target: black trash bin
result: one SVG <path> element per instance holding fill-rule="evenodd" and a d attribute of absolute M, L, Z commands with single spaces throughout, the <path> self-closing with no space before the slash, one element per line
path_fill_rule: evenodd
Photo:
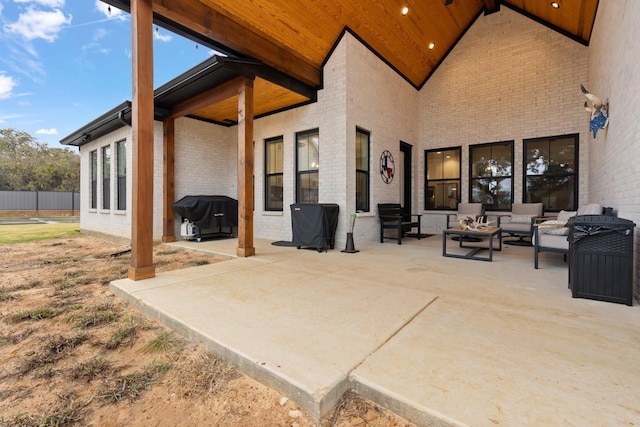
<path fill-rule="evenodd" d="M 291 205 L 292 241 L 299 250 L 302 246 L 316 248 L 320 253 L 328 248 L 333 249 L 335 244 L 335 232 L 337 227 L 339 208 L 337 204 L 296 203 Z"/>
<path fill-rule="evenodd" d="M 610 215 L 581 215 L 570 219 L 569 248 L 569 284 L 574 298 L 584 298 L 632 305 L 633 289 L 633 257 L 634 229 L 635 225 L 632 221 L 615 217 Z"/>

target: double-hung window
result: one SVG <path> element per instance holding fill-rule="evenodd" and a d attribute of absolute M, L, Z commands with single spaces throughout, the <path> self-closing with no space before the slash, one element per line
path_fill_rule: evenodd
<path fill-rule="evenodd" d="M 117 210 L 126 210 L 126 179 L 127 175 L 126 164 L 126 141 L 121 141 L 116 144 L 116 151 L 117 159 L 116 157 L 117 183 Z"/>
<path fill-rule="evenodd" d="M 111 159 L 111 146 L 106 146 L 102 148 L 102 209 L 110 209 L 110 193 Z"/>
<path fill-rule="evenodd" d="M 302 132 L 296 134 L 296 144 L 297 148 L 296 153 L 297 160 L 296 161 L 296 201 L 299 203 L 318 203 L 319 175 L 319 130 L 313 130 Z"/>
<path fill-rule="evenodd" d="M 96 150 L 90 152 L 90 180 L 91 184 L 90 191 L 90 209 L 97 209 L 97 205 L 98 201 L 97 199 L 98 173 L 98 154 Z"/>
<path fill-rule="evenodd" d="M 355 146 L 356 162 L 356 211 L 367 212 L 370 210 L 369 183 L 370 181 L 370 170 L 369 166 L 370 162 L 370 133 L 360 129 L 356 129 L 356 142 Z"/>
<path fill-rule="evenodd" d="M 543 202 L 545 211 L 576 210 L 577 204 L 578 182 L 577 176 L 578 154 L 578 147 L 579 139 L 578 134 L 530 139 L 524 140 L 524 163 L 525 167 L 524 190 L 524 202 Z"/>
<path fill-rule="evenodd" d="M 284 161 L 283 150 L 283 137 L 281 136 L 265 140 L 265 211 L 283 211 L 283 165 Z"/>
<path fill-rule="evenodd" d="M 470 203 L 483 203 L 486 210 L 490 211 L 501 210 L 511 211 L 513 188 L 513 141 L 474 145 L 470 146 Z"/>
<path fill-rule="evenodd" d="M 425 151 L 426 174 L 425 197 L 425 209 L 430 210 L 441 209 L 445 210 L 456 209 L 461 200 L 460 190 L 461 186 L 461 147 L 448 148 L 429 150 Z"/>

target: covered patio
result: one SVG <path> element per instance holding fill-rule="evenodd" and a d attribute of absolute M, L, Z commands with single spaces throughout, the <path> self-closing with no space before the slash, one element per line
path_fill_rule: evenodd
<path fill-rule="evenodd" d="M 127 279 L 112 282 L 111 289 L 156 319 L 221 355 L 251 376 L 286 395 L 317 420 L 330 410 L 343 392 L 350 388 L 420 425 L 632 425 L 640 423 L 637 398 L 640 382 L 640 307 L 573 298 L 567 286 L 567 267 L 560 254 L 543 253 L 540 270 L 534 270 L 532 248 L 505 246 L 490 263 L 441 257 L 441 235 L 418 240 L 406 239 L 402 245 L 356 243 L 359 254 L 344 254 L 337 248 L 326 253 L 273 245 L 268 240 L 256 239 L 256 255 L 249 258 L 237 257 L 235 239 L 169 243 L 173 245 L 231 256 L 227 262 L 170 272 L 142 281 Z"/>

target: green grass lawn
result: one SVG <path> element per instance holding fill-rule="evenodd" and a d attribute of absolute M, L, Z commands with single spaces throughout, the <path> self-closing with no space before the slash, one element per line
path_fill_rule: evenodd
<path fill-rule="evenodd" d="M 0 244 L 22 243 L 76 236 L 80 235 L 80 223 L 55 223 L 53 224 L 36 224 L 0 225 Z"/>

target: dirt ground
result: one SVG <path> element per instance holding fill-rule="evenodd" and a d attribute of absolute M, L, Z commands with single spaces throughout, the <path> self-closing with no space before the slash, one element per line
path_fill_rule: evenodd
<path fill-rule="evenodd" d="M 213 426 L 314 426 L 313 421 L 290 400 L 246 376 L 214 355 L 149 319 L 108 291 L 109 281 L 126 277 L 130 259 L 127 247 L 84 236 L 35 243 L 0 245 L 0 426 L 143 426 L 207 425 Z M 414 426 L 405 420 L 349 391 L 321 422 L 319 426 Z M 154 261 L 159 272 L 224 261 L 210 255 L 159 245 L 154 248 Z"/>

